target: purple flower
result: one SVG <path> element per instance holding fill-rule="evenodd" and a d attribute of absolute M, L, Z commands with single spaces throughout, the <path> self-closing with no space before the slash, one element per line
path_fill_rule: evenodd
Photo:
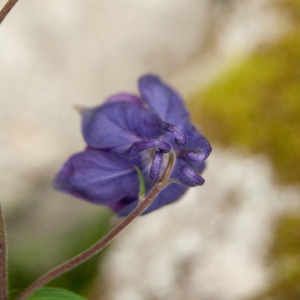
<path fill-rule="evenodd" d="M 179 94 L 154 75 L 145 75 L 139 79 L 138 85 L 141 96 L 125 93 L 121 93 L 111 96 L 101 105 L 94 108 L 81 110 L 83 136 L 88 146 L 83 152 L 73 155 L 64 165 L 54 181 L 55 188 L 94 203 L 108 206 L 120 216 L 127 216 L 138 204 L 139 180 L 135 167 L 139 167 L 143 174 L 146 186 L 146 192 L 150 191 L 159 178 L 163 170 L 166 153 L 172 151 L 176 152 L 176 162 L 170 177 L 178 180 L 163 190 L 144 213 L 148 213 L 163 206 L 179 199 L 186 191 L 190 187 L 204 184 L 204 180 L 200 175 L 204 168 L 206 159 L 212 150 L 209 143 L 190 122 L 190 117 Z"/>

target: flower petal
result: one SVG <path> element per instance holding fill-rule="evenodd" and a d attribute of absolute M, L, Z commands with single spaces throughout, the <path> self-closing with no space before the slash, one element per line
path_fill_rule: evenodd
<path fill-rule="evenodd" d="M 182 175 L 181 180 L 184 184 L 188 186 L 192 186 L 203 185 L 204 183 L 204 179 L 195 171 L 187 165 L 182 165 L 179 169 L 179 173 Z"/>
<path fill-rule="evenodd" d="M 146 209 L 142 215 L 144 215 L 149 213 L 164 206 L 172 203 L 180 199 L 184 194 L 187 190 L 187 187 L 181 184 L 173 183 L 167 187 L 160 192 L 160 193 L 155 199 L 150 206 Z"/>
<path fill-rule="evenodd" d="M 127 156 L 131 158 L 135 157 L 142 152 L 148 149 L 154 148 L 158 148 L 161 152 L 166 153 L 170 152 L 171 148 L 171 146 L 166 142 L 162 140 L 154 139 L 145 139 L 147 140 L 143 140 L 133 143 L 132 145 L 125 154 L 127 154 Z"/>
<path fill-rule="evenodd" d="M 143 215 L 147 214 L 164 206 L 172 203 L 180 199 L 187 190 L 187 189 L 188 188 L 183 185 L 175 183 L 173 183 L 161 191 L 159 195 L 155 198 L 150 206 L 144 211 L 142 215 Z M 131 213 L 132 210 L 137 206 L 138 202 L 134 202 L 130 203 L 129 204 L 118 211 L 117 212 L 118 216 L 122 217 L 126 216 Z"/>
<path fill-rule="evenodd" d="M 187 159 L 191 162 L 198 163 L 196 162 L 201 162 L 205 160 L 207 154 L 203 151 L 200 151 L 190 150 L 185 153 Z"/>
<path fill-rule="evenodd" d="M 134 103 L 139 105 L 143 105 L 143 101 L 137 96 L 129 93 L 117 93 L 119 94 L 115 94 L 106 99 L 105 103 L 120 102 L 129 102 Z"/>
<path fill-rule="evenodd" d="M 145 75 L 139 79 L 138 84 L 139 89 L 143 100 L 159 115 L 161 119 L 174 125 L 177 125 L 188 120 L 189 118 L 189 114 L 185 107 L 184 103 L 182 99 L 179 94 L 170 87 L 161 81 L 157 76 L 153 75 Z"/>
<path fill-rule="evenodd" d="M 184 185 L 188 187 L 193 187 L 198 185 L 202 185 L 204 183 L 204 179 L 200 176 L 200 174 L 203 170 L 205 165 L 204 162 L 197 164 L 193 163 L 189 163 L 184 157 L 177 157 L 177 159 L 171 175 L 170 178 L 173 178 L 178 180 Z"/>
<path fill-rule="evenodd" d="M 123 152 L 133 143 L 146 138 L 157 138 L 163 133 L 162 122 L 158 116 L 148 110 L 142 105 L 133 101 L 112 101 L 95 108 L 89 109 L 85 109 L 81 111 L 82 117 L 82 129 L 85 140 L 89 146 L 96 148 L 107 149 L 111 149 L 117 152 Z"/>
<path fill-rule="evenodd" d="M 154 155 L 152 163 L 149 174 L 150 180 L 153 180 L 151 181 L 156 182 L 159 178 L 159 176 L 161 172 L 163 161 L 163 153 L 159 151 L 156 151 Z"/>
<path fill-rule="evenodd" d="M 165 124 L 169 124 L 166 127 L 168 132 L 172 134 L 175 138 L 175 141 L 178 146 L 181 147 L 185 146 L 187 142 L 187 138 L 186 137 L 180 129 L 176 126 L 167 123 Z"/>
<path fill-rule="evenodd" d="M 194 151 L 198 153 L 202 152 L 202 157 L 204 161 L 207 157 L 208 157 L 212 150 L 211 146 L 207 139 L 200 133 L 199 132 L 194 125 L 189 122 L 187 122 L 180 125 L 180 128 L 185 135 L 188 141 L 185 147 L 185 149 Z"/>
<path fill-rule="evenodd" d="M 120 202 L 126 205 L 132 201 L 136 201 L 139 193 L 139 182 L 137 173 L 133 166 L 133 163 L 115 154 L 108 152 L 89 148 L 83 152 L 73 155 L 64 165 L 57 176 L 54 181 L 54 187 L 57 189 L 94 203 L 105 205 L 115 210 L 121 208 Z"/>

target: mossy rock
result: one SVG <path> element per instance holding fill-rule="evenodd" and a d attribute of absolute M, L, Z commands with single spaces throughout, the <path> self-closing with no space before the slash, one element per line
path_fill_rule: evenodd
<path fill-rule="evenodd" d="M 246 148 L 253 152 L 263 152 L 269 155 L 273 162 L 280 179 L 287 182 L 296 182 L 300 180 L 300 169 L 297 164 L 300 160 L 300 70 L 299 66 L 300 56 L 300 31 L 296 25 L 284 38 L 275 44 L 264 47 L 248 58 L 241 62 L 237 62 L 231 69 L 220 75 L 218 79 L 209 86 L 191 98 L 189 104 L 194 122 L 198 122 L 206 136 L 213 142 L 226 146 L 233 145 Z M 292 9 L 294 15 L 300 15 L 300 6 L 299 1 L 289 1 L 285 3 L 285 8 Z"/>
<path fill-rule="evenodd" d="M 275 237 L 270 253 L 269 261 L 273 267 L 272 285 L 264 292 L 251 300 L 265 300 L 269 299 L 276 300 L 291 300 L 300 299 L 300 215 L 296 215 L 292 216 L 284 216 L 277 222 L 275 233 Z"/>
<path fill-rule="evenodd" d="M 251 153 L 265 153 L 271 158 L 279 180 L 290 183 L 300 183 L 300 169 L 298 165 L 300 158 L 300 71 L 299 65 L 300 57 L 300 0 L 289 0 L 280 2 L 281 9 L 289 13 L 294 23 L 294 28 L 279 41 L 271 45 L 261 48 L 254 54 L 242 61 L 237 61 L 235 65 L 221 74 L 217 80 L 191 97 L 189 105 L 193 120 L 201 127 L 204 134 L 213 144 L 217 143 L 224 146 L 235 146 L 248 149 Z M 279 220 L 274 233 L 274 242 L 270 250 L 268 261 L 273 270 L 272 281 L 269 287 L 262 293 L 251 300 L 291 300 L 300 299 L 300 216 L 294 215 L 292 216 L 285 216 Z"/>

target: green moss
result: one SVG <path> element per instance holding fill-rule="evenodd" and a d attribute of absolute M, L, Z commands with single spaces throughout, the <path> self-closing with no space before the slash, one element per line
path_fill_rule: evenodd
<path fill-rule="evenodd" d="M 234 145 L 248 148 L 254 152 L 264 152 L 270 156 L 281 179 L 292 182 L 299 181 L 300 177 L 300 170 L 295 162 L 300 161 L 300 75 L 299 63 L 300 59 L 300 32 L 297 25 L 294 29 L 277 43 L 261 49 L 246 60 L 239 62 L 229 70 L 221 75 L 214 83 L 191 98 L 190 105 L 194 121 L 199 123 L 205 133 L 211 140 L 226 145 Z M 300 1 L 291 1 L 289 8 L 294 4 Z M 294 9 L 292 14 L 297 14 Z M 300 15 L 300 4 L 298 8 Z"/>
<path fill-rule="evenodd" d="M 272 260 L 277 260 L 291 255 L 296 256 L 300 255 L 300 216 L 288 216 L 281 219 L 278 224 L 276 231 L 275 238 L 271 253 L 272 253 Z M 300 267 L 299 270 L 300 272 Z"/>
<path fill-rule="evenodd" d="M 275 232 L 275 238 L 271 250 L 269 260 L 273 267 L 272 284 L 266 291 L 253 299 L 254 300 L 263 300 L 267 299 L 280 300 L 289 300 L 300 299 L 300 216 L 283 216 L 278 222 Z"/>
<path fill-rule="evenodd" d="M 279 179 L 286 182 L 300 182 L 300 169 L 298 165 L 300 158 L 300 70 L 299 66 L 300 56 L 300 0 L 288 0 L 280 2 L 280 9 L 289 13 L 294 26 L 286 36 L 276 43 L 262 48 L 245 60 L 237 62 L 235 66 L 225 72 L 212 84 L 192 97 L 189 102 L 193 119 L 201 128 L 210 141 L 226 146 L 232 145 L 248 149 L 252 153 L 263 152 L 270 157 L 277 172 Z M 262 293 L 251 300 L 291 300 L 300 299 L 300 216 L 286 216 L 279 220 L 275 230 L 275 236 L 268 260 L 270 266 L 273 271 L 269 287 Z"/>
<path fill-rule="evenodd" d="M 279 1 L 277 5 L 279 6 L 279 8 L 289 13 L 289 14 L 291 18 L 294 22 L 295 26 L 298 26 L 300 22 L 300 1 L 298 0 L 287 0 L 283 1 Z"/>

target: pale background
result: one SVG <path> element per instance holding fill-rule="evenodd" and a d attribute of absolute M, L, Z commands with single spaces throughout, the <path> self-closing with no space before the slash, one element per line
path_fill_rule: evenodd
<path fill-rule="evenodd" d="M 24 210 L 21 225 L 8 227 L 12 245 L 16 248 L 24 234 L 30 238 L 67 230 L 100 208 L 58 193 L 51 189 L 51 180 L 68 156 L 85 147 L 80 132 L 80 120 L 72 105 L 79 104 L 90 106 L 98 104 L 111 94 L 120 91 L 136 91 L 136 80 L 142 74 L 149 72 L 156 73 L 171 83 L 186 97 L 213 80 L 219 72 L 266 44 L 274 42 L 289 30 L 289 18 L 272 6 L 272 0 L 154 0 L 150 1 L 122 0 L 50 0 L 20 1 L 0 27 L 0 174 L 1 199 L 7 218 L 14 218 L 15 213 Z M 278 190 L 273 181 L 271 164 L 263 154 L 253 157 L 234 149 L 223 149 L 216 146 L 210 158 L 204 187 L 192 190 L 181 202 L 139 219 L 112 247 L 106 258 L 100 287 L 95 282 L 93 290 L 105 293 L 104 299 L 144 300 L 149 299 L 200 299 L 241 300 L 256 294 L 268 281 L 268 271 L 264 267 L 263 261 L 270 238 L 272 220 L 279 213 L 292 207 L 299 196 L 299 189 L 288 186 Z M 226 201 L 233 197 L 233 208 Z M 284 193 L 285 205 L 280 200 Z"/>

